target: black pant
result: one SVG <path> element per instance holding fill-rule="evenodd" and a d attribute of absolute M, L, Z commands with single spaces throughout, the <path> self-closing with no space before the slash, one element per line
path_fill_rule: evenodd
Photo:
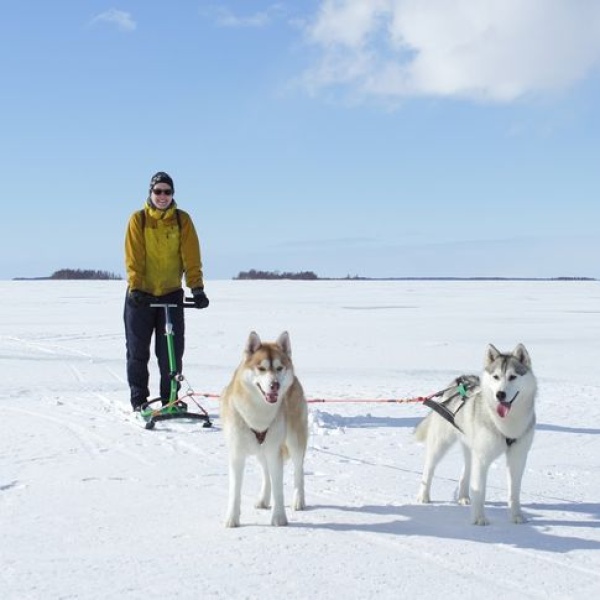
<path fill-rule="evenodd" d="M 156 341 L 154 345 L 160 371 L 160 398 L 167 400 L 170 396 L 171 378 L 169 364 L 167 340 L 165 334 L 165 313 L 164 308 L 153 308 L 149 306 L 134 306 L 126 295 L 124 310 L 124 317 L 126 340 L 127 379 L 130 387 L 132 407 L 138 406 L 147 400 L 149 396 L 149 375 L 148 364 L 150 357 L 150 346 L 153 333 Z M 169 308 L 171 320 L 173 324 L 175 357 L 176 361 L 176 373 L 182 373 L 182 359 L 184 351 L 184 339 L 185 329 L 184 325 L 183 290 L 179 290 L 156 298 L 155 302 L 177 304 L 177 307 Z"/>

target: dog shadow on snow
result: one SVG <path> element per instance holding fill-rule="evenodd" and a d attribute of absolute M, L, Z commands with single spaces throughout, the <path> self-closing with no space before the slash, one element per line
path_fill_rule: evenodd
<path fill-rule="evenodd" d="M 600 503 L 532 503 L 523 505 L 523 511 L 528 521 L 517 526 L 509 521 L 506 502 L 486 502 L 486 514 L 491 524 L 483 527 L 472 525 L 470 521 L 470 508 L 451 503 L 433 503 L 426 505 L 368 505 L 357 507 L 349 507 L 330 505 L 313 505 L 308 507 L 309 511 L 325 510 L 349 512 L 390 517 L 390 521 L 375 523 L 295 523 L 295 527 L 311 529 L 324 529 L 341 532 L 348 531 L 377 533 L 386 535 L 407 537 L 416 536 L 426 536 L 439 539 L 455 539 L 486 543 L 504 544 L 513 547 L 542 550 L 547 552 L 564 553 L 574 550 L 600 550 L 600 538 L 596 540 L 560 535 L 560 527 L 593 529 L 597 531 L 600 524 Z M 557 512 L 562 516 L 569 513 L 578 513 L 583 520 L 556 519 L 548 518 L 549 512 Z M 552 533 L 548 528 L 557 528 Z M 538 510 L 542 515 L 535 515 Z"/>
<path fill-rule="evenodd" d="M 596 435 L 600 435 L 600 429 L 588 428 L 572 427 L 568 427 L 561 425 L 547 424 L 539 423 L 535 425 L 537 431 L 545 431 L 561 433 L 580 434 Z"/>
<path fill-rule="evenodd" d="M 418 423 L 422 420 L 422 417 L 399 417 L 377 416 L 370 414 L 354 416 L 343 416 L 339 414 L 318 410 L 312 410 L 312 416 L 313 422 L 318 426 L 325 429 L 344 429 L 357 428 L 361 429 L 370 428 L 380 428 L 384 427 L 395 428 L 407 428 L 414 429 Z"/>
<path fill-rule="evenodd" d="M 313 418 L 315 422 L 325 428 L 377 428 L 381 427 L 400 428 L 407 428 L 414 429 L 423 418 L 423 416 L 417 417 L 399 417 L 377 416 L 370 414 L 354 416 L 343 416 L 337 413 L 332 413 L 313 408 Z M 600 435 L 600 429 L 596 428 L 581 428 L 569 427 L 561 425 L 538 423 L 535 430 L 560 433 Z"/>

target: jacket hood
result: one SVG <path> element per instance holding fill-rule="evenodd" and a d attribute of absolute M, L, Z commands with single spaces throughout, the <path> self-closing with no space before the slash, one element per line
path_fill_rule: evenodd
<path fill-rule="evenodd" d="M 167 209 L 161 210 L 154 206 L 150 200 L 147 200 L 144 208 L 147 214 L 154 219 L 159 220 L 168 219 L 173 216 L 177 207 L 175 200 L 173 200 Z"/>

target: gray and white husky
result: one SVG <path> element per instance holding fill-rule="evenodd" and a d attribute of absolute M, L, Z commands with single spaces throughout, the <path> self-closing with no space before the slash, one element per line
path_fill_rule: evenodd
<path fill-rule="evenodd" d="M 484 513 L 487 474 L 491 463 L 502 454 L 505 453 L 508 473 L 508 502 L 512 523 L 525 522 L 520 503 L 521 484 L 527 458 L 534 437 L 535 419 L 534 401 L 537 389 L 537 382 L 531 368 L 531 360 L 525 347 L 519 343 L 511 354 L 503 354 L 490 344 L 486 349 L 484 369 L 480 377 L 471 375 L 457 378 L 445 392 L 439 403 L 443 406 L 441 411 L 433 411 L 419 423 L 415 431 L 417 440 L 426 443 L 426 456 L 422 481 L 417 501 L 423 503 L 430 503 L 430 488 L 436 466 L 457 439 L 462 443 L 464 458 L 464 468 L 459 481 L 458 502 L 464 505 L 472 503 L 472 522 L 477 525 L 489 524 Z M 439 413 L 446 412 L 446 418 Z"/>

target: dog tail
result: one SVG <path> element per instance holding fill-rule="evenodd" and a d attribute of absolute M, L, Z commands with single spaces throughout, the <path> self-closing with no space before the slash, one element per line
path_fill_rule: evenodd
<path fill-rule="evenodd" d="M 414 433 L 415 437 L 418 442 L 425 442 L 427 437 L 431 419 L 431 413 L 421 420 L 415 428 Z"/>

